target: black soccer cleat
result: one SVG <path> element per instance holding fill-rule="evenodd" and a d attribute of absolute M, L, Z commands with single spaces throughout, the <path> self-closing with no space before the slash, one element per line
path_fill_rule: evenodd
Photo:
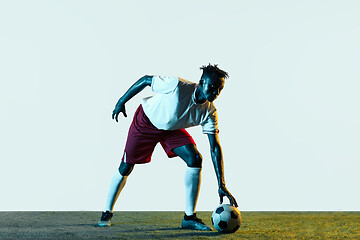
<path fill-rule="evenodd" d="M 196 217 L 196 213 L 192 214 L 194 215 L 188 216 L 185 214 L 183 219 L 181 227 L 184 229 L 188 229 L 206 231 L 212 231 L 212 228 L 204 223 L 203 222 L 202 220 Z"/>
<path fill-rule="evenodd" d="M 113 217 L 113 213 L 112 213 L 108 211 L 104 212 L 102 212 L 102 215 L 97 225 L 100 227 L 106 227 L 111 226 L 111 218 Z"/>

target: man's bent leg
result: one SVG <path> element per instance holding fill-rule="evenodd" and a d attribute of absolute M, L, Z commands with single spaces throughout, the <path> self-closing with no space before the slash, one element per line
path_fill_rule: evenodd
<path fill-rule="evenodd" d="M 186 162 L 187 166 L 185 173 L 185 179 L 186 199 L 186 206 L 185 211 L 186 215 L 190 216 L 194 214 L 200 188 L 201 178 L 201 169 L 202 159 L 201 155 L 196 148 L 194 144 L 185 145 L 171 150 L 180 157 Z"/>
<path fill-rule="evenodd" d="M 201 171 L 202 159 L 201 155 L 196 148 L 195 144 L 190 144 L 186 145 L 171 150 L 180 157 L 186 162 L 187 166 L 185 173 L 186 200 L 185 215 L 182 223 L 182 227 L 192 229 L 209 231 L 211 228 L 205 225 L 201 220 L 196 217 L 195 210 L 200 188 L 201 178 Z"/>
<path fill-rule="evenodd" d="M 198 150 L 197 149 L 195 144 L 188 144 L 180 147 L 175 148 L 171 151 L 173 152 L 178 156 L 183 159 L 186 163 L 188 167 L 192 167 L 201 168 L 202 164 L 202 157 Z"/>

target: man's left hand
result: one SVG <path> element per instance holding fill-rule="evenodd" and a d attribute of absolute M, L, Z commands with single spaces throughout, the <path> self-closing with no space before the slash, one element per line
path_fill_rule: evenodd
<path fill-rule="evenodd" d="M 226 185 L 221 185 L 219 188 L 218 192 L 219 194 L 220 200 L 220 204 L 224 203 L 223 202 L 223 197 L 225 196 L 229 198 L 230 204 L 236 207 L 238 207 L 238 205 L 235 199 L 230 192 L 229 192 L 225 186 Z"/>

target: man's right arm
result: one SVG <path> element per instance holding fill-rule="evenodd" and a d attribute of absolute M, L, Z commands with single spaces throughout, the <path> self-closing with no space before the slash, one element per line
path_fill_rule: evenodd
<path fill-rule="evenodd" d="M 145 76 L 141 78 L 131 86 L 128 90 L 118 101 L 113 112 L 112 116 L 113 120 L 115 118 L 118 123 L 118 116 L 121 111 L 123 113 L 126 118 L 127 116 L 125 107 L 125 103 L 131 99 L 133 97 L 140 92 L 147 86 L 151 86 L 153 76 L 145 75 L 147 76 Z"/>

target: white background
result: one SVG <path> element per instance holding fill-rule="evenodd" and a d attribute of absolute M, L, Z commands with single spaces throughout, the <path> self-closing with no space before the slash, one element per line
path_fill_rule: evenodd
<path fill-rule="evenodd" d="M 224 153 L 226 184 L 238 201 L 240 210 L 360 210 L 359 173 L 360 163 L 360 114 L 359 109 L 360 71 L 360 1 L 301 1 L 208 1 L 164 1 L 0 1 L 0 148 L 0 210 L 102 210 L 112 176 L 119 164 L 133 113 L 143 98 L 152 94 L 147 88 L 127 104 L 128 118 L 123 118 L 117 123 L 111 119 L 112 110 L 119 97 L 140 77 L 146 74 L 177 76 L 197 82 L 201 74 L 199 66 L 210 63 L 216 63 L 231 74 L 220 97 L 215 101 L 219 115 L 220 139 Z M 179 158 L 168 159 L 159 145 L 150 164 L 136 166 L 114 210 L 184 210 L 184 191 L 183 180 L 185 165 Z M 203 155 L 202 185 L 197 210 L 213 210 L 218 204 L 216 177 L 212 166 L 207 139 L 198 126 L 189 130 Z"/>

